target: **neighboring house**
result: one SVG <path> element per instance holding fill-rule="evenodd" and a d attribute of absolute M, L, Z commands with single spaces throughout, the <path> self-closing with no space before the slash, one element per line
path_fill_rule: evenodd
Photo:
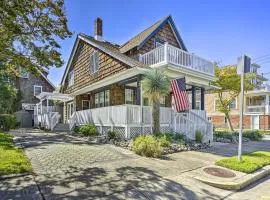
<path fill-rule="evenodd" d="M 253 63 L 251 67 L 251 72 L 256 74 L 256 78 L 252 79 L 252 83 L 258 85 L 255 89 L 245 92 L 244 101 L 244 108 L 243 127 L 246 129 L 263 129 L 270 130 L 270 112 L 269 107 L 270 103 L 269 99 L 270 91 L 270 86 L 262 83 L 268 80 L 263 77 L 263 76 L 258 74 L 258 70 L 259 66 Z M 219 100 L 217 94 L 213 93 L 207 93 L 206 96 L 206 110 L 208 118 L 217 128 L 228 128 L 228 122 L 224 114 L 218 111 L 217 106 Z M 230 106 L 231 112 L 230 111 L 232 126 L 235 128 L 239 128 L 240 99 L 240 95 L 237 98 L 233 100 Z M 224 92 L 224 96 L 228 95 L 228 92 Z"/>
<path fill-rule="evenodd" d="M 62 99 L 64 105 L 63 121 L 70 124 L 70 128 L 75 124 L 94 123 L 102 133 L 110 129 L 116 130 L 126 137 L 132 137 L 140 133 L 147 133 L 151 131 L 151 117 L 148 99 L 142 95 L 141 81 L 144 73 L 147 69 L 156 68 L 164 69 L 164 72 L 172 79 L 186 77 L 187 90 L 190 97 L 190 107 L 195 111 L 183 114 L 173 113 L 172 107 L 174 100 L 171 92 L 160 100 L 161 110 L 161 131 L 167 131 L 190 132 L 194 140 L 195 129 L 199 129 L 196 123 L 204 125 L 203 131 L 207 132 L 206 128 L 209 128 L 204 109 L 204 100 L 205 90 L 211 89 L 211 82 L 215 80 L 213 63 L 188 52 L 186 47 L 181 37 L 171 16 L 167 16 L 132 38 L 121 46 L 104 40 L 102 33 L 102 21 L 99 17 L 95 22 L 95 35 L 94 37 L 83 34 L 79 34 L 77 37 L 61 82 L 61 93 L 56 95 L 46 94 L 44 93 L 38 97 L 42 100 Z"/>
<path fill-rule="evenodd" d="M 19 70 L 19 77 L 14 78 L 6 76 L 4 81 L 13 85 L 14 85 L 20 94 L 20 98 L 18 103 L 17 121 L 21 123 L 21 127 L 33 127 L 34 111 L 35 106 L 39 101 L 40 100 L 35 97 L 38 95 L 42 92 L 52 92 L 55 90 L 55 86 L 49 81 L 47 77 L 49 71 L 45 69 L 41 72 L 40 70 L 40 75 L 36 76 L 26 71 L 24 68 L 20 67 Z"/>

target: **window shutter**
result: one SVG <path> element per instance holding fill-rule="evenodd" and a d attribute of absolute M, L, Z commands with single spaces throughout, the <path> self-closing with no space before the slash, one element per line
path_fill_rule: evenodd
<path fill-rule="evenodd" d="M 90 74 L 94 73 L 94 57 L 92 52 L 90 56 L 89 70 Z"/>

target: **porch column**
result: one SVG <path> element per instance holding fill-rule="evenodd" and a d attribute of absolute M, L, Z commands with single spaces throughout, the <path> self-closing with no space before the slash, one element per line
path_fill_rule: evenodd
<path fill-rule="evenodd" d="M 205 108 L 205 89 L 203 88 L 201 88 L 201 110 L 204 110 Z"/>
<path fill-rule="evenodd" d="M 41 108 L 40 106 L 40 114 L 44 113 L 43 112 L 43 105 L 42 101 L 43 103 L 43 99 L 41 99 L 40 104 Z"/>
<path fill-rule="evenodd" d="M 48 108 L 49 102 L 48 98 L 46 102 L 47 108 L 47 114 L 49 111 L 49 106 Z"/>
<path fill-rule="evenodd" d="M 192 109 L 195 109 L 196 107 L 196 87 L 194 86 L 193 85 L 191 89 L 192 93 Z"/>
<path fill-rule="evenodd" d="M 266 94 L 265 103 L 265 113 L 268 114 L 269 112 L 269 94 Z"/>
<path fill-rule="evenodd" d="M 136 103 L 137 105 L 141 105 L 142 101 L 141 100 L 142 93 L 141 95 L 141 88 L 140 79 L 138 76 L 137 81 L 136 95 L 137 93 L 136 98 Z"/>
<path fill-rule="evenodd" d="M 64 102 L 63 107 L 63 121 L 65 125 L 66 123 L 66 102 Z"/>

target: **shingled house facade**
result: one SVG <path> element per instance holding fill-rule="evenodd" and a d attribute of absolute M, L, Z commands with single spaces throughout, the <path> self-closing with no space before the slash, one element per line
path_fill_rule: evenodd
<path fill-rule="evenodd" d="M 131 122 L 126 126 L 131 126 L 134 128 L 124 133 L 132 136 L 131 132 L 142 128 L 143 121 L 147 120 L 148 114 L 145 113 L 149 104 L 148 99 L 142 94 L 141 81 L 146 70 L 153 68 L 162 68 L 167 75 L 172 79 L 186 77 L 187 90 L 190 97 L 190 109 L 204 111 L 204 98 L 205 90 L 211 88 L 211 81 L 215 80 L 213 63 L 188 52 L 171 16 L 167 16 L 132 38 L 122 46 L 103 40 L 102 21 L 99 17 L 95 22 L 95 35 L 94 37 L 83 34 L 78 35 L 62 79 L 60 92 L 73 98 L 73 101 L 65 101 L 63 117 L 65 122 L 73 125 L 75 117 L 76 124 L 80 124 L 94 120 L 96 125 L 101 127 L 101 132 L 108 127 L 110 130 L 111 122 L 116 127 L 122 127 L 118 124 Z M 166 121 L 169 115 L 171 121 L 171 109 L 174 101 L 171 93 L 160 99 L 160 105 L 163 109 L 161 113 L 161 118 L 167 126 L 164 130 L 170 130 L 172 122 Z M 192 113 L 200 115 L 207 124 L 205 112 Z M 126 113 L 114 117 L 110 116 L 122 111 Z M 105 111 L 108 112 L 104 117 L 96 116 Z M 149 127 L 145 127 L 149 132 Z M 167 107 L 169 112 L 165 111 Z"/>

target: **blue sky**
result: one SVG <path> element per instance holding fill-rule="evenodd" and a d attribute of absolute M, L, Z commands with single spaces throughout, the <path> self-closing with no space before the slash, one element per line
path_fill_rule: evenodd
<path fill-rule="evenodd" d="M 154 0 L 135 1 L 119 0 L 99 0 L 95 1 L 85 0 L 65 0 L 65 6 L 70 30 L 74 33 L 73 37 L 60 42 L 62 47 L 61 51 L 65 64 L 60 68 L 50 68 L 49 79 L 56 85 L 60 84 L 63 73 L 77 34 L 81 32 L 86 34 L 93 35 L 95 18 L 99 16 L 103 19 L 103 35 L 105 40 L 122 44 L 126 41 L 164 16 L 171 14 L 188 50 L 207 59 L 220 62 L 223 65 L 236 63 L 237 56 L 245 54 L 252 58 L 256 58 L 270 53 L 270 1 L 264 0 L 255 1 L 247 0 L 225 0 L 221 1 L 207 0 L 202 1 L 198 0 L 168 0 L 164 1 Z M 262 64 L 261 72 L 267 73 L 270 72 L 270 61 Z M 270 78 L 270 73 L 267 77 Z"/>

